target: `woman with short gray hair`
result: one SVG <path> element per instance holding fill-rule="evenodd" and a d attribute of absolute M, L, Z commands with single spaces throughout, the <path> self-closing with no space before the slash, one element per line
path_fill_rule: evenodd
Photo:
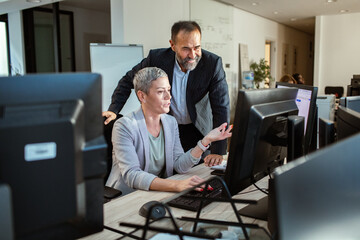
<path fill-rule="evenodd" d="M 202 154 L 209 146 L 211 142 L 225 139 L 231 136 L 232 125 L 226 130 L 227 122 L 209 132 L 195 147 L 184 153 L 180 141 L 177 121 L 171 116 L 167 114 L 170 110 L 171 96 L 169 80 L 166 73 L 161 69 L 154 67 L 150 67 L 139 70 L 133 79 L 136 94 L 142 106 L 139 109 L 121 118 L 115 122 L 112 133 L 113 153 L 113 163 L 111 172 L 106 185 L 120 190 L 125 194 L 129 193 L 135 189 L 179 192 L 192 187 L 204 181 L 203 179 L 197 176 L 193 176 L 184 180 L 166 179 L 172 175 L 174 170 L 179 173 L 185 173 L 193 166 L 198 163 Z"/>

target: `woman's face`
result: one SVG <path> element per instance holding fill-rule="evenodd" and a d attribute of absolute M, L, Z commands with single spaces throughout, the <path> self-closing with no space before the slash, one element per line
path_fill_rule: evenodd
<path fill-rule="evenodd" d="M 142 102 L 142 105 L 153 112 L 154 113 L 159 114 L 168 113 L 170 109 L 171 92 L 170 91 L 171 87 L 170 85 L 167 77 L 161 77 L 152 82 L 151 86 L 147 94 L 144 94 L 144 98 Z"/>

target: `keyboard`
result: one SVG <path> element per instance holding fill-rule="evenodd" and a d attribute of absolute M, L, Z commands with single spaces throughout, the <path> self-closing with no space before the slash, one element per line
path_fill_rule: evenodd
<path fill-rule="evenodd" d="M 199 209 L 201 201 L 200 199 L 192 199 L 191 197 L 202 197 L 203 196 L 203 192 L 195 191 L 195 190 L 186 194 L 174 199 L 167 203 L 169 206 L 178 208 L 192 211 L 196 211 Z M 212 190 L 208 190 L 204 189 L 205 193 L 204 197 L 209 198 L 217 198 L 221 197 L 222 193 L 222 188 L 223 188 L 221 183 L 219 180 L 213 179 L 215 180 L 210 181 L 209 185 L 214 189 Z M 203 203 L 202 207 L 204 207 L 211 203 L 211 201 L 206 201 L 206 199 Z M 183 196 L 191 196 L 189 198 Z"/>
<path fill-rule="evenodd" d="M 211 167 L 212 170 L 223 170 L 221 171 L 225 172 L 227 165 L 227 161 L 223 160 L 221 164 L 217 165 Z"/>

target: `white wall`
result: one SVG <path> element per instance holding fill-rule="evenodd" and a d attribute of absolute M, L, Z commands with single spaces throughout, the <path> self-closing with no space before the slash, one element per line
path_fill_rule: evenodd
<path fill-rule="evenodd" d="M 120 1 L 118 0 L 111 0 L 111 13 L 113 14 L 118 13 L 118 19 L 122 13 L 123 15 L 123 34 L 121 27 L 112 27 L 113 33 L 112 43 L 135 44 L 142 44 L 144 48 L 144 56 L 147 56 L 150 49 L 169 47 L 170 30 L 173 23 L 180 20 L 189 20 L 189 0 L 154 0 L 150 1 L 144 0 L 123 0 L 123 6 L 118 3 L 114 4 L 114 1 Z M 120 24 L 112 22 L 113 26 Z"/>
<path fill-rule="evenodd" d="M 319 94 L 324 94 L 324 90 L 325 86 L 343 86 L 346 94 L 347 87 L 350 83 L 350 80 L 354 74 L 360 74 L 360 63 L 359 59 L 360 53 L 360 33 L 359 29 L 360 23 L 360 13 L 349 14 L 326 16 L 320 16 L 316 17 L 315 59 L 314 70 L 314 85 L 319 86 Z"/>
<path fill-rule="evenodd" d="M 190 2 L 199 0 L 154 0 L 150 1 L 142 0 L 122 0 L 122 5 L 117 0 L 111 0 L 112 14 L 116 14 L 119 22 L 123 21 L 123 27 L 112 27 L 113 43 L 140 44 L 144 44 L 144 55 L 147 56 L 149 50 L 153 48 L 165 47 L 169 47 L 170 30 L 173 23 L 180 20 L 189 20 L 191 11 L 191 18 L 196 20 L 196 9 L 190 9 Z M 238 78 L 238 43 L 248 44 L 249 60 L 258 60 L 265 57 L 265 40 L 270 40 L 275 42 L 275 74 L 276 80 L 279 80 L 282 74 L 282 47 L 284 43 L 289 45 L 289 61 L 288 73 L 293 74 L 292 64 L 293 54 L 292 48 L 296 45 L 298 52 L 298 58 L 297 71 L 302 74 L 307 82 L 312 83 L 313 76 L 312 63 L 312 56 L 309 52 L 309 44 L 313 40 L 313 36 L 296 30 L 239 9 L 231 7 L 233 9 L 231 18 L 233 19 L 233 44 L 232 55 L 235 66 L 231 65 L 231 70 Z M 214 14 L 209 7 L 215 5 L 213 0 L 207 0 L 208 4 L 202 4 L 201 11 L 210 15 Z M 203 34 L 202 42 L 207 41 L 205 33 Z M 112 25 L 119 24 L 112 22 Z"/>
<path fill-rule="evenodd" d="M 298 60 L 296 71 L 302 74 L 309 84 L 312 82 L 312 57 L 310 57 L 309 46 L 310 42 L 313 41 L 313 36 L 283 25 L 236 8 L 234 8 L 234 51 L 238 51 L 238 44 L 240 43 L 248 45 L 248 53 L 250 61 L 259 61 L 259 59 L 265 57 L 265 41 L 268 40 L 275 43 L 274 47 L 275 57 L 273 64 L 273 67 L 275 64 L 275 80 L 279 80 L 282 75 L 283 53 L 283 44 L 289 44 L 289 60 L 287 73 L 292 74 L 294 73 L 293 64 L 293 53 L 292 49 L 297 46 Z M 235 59 L 238 63 L 238 56 L 235 56 Z"/>

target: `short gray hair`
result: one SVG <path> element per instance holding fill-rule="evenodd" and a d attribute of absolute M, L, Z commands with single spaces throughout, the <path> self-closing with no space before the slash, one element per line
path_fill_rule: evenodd
<path fill-rule="evenodd" d="M 162 69 L 155 67 L 147 67 L 138 71 L 135 75 L 133 80 L 134 88 L 136 93 L 140 90 L 145 93 L 147 94 L 151 86 L 152 82 L 160 78 L 164 77 L 168 77 L 168 75 Z"/>

